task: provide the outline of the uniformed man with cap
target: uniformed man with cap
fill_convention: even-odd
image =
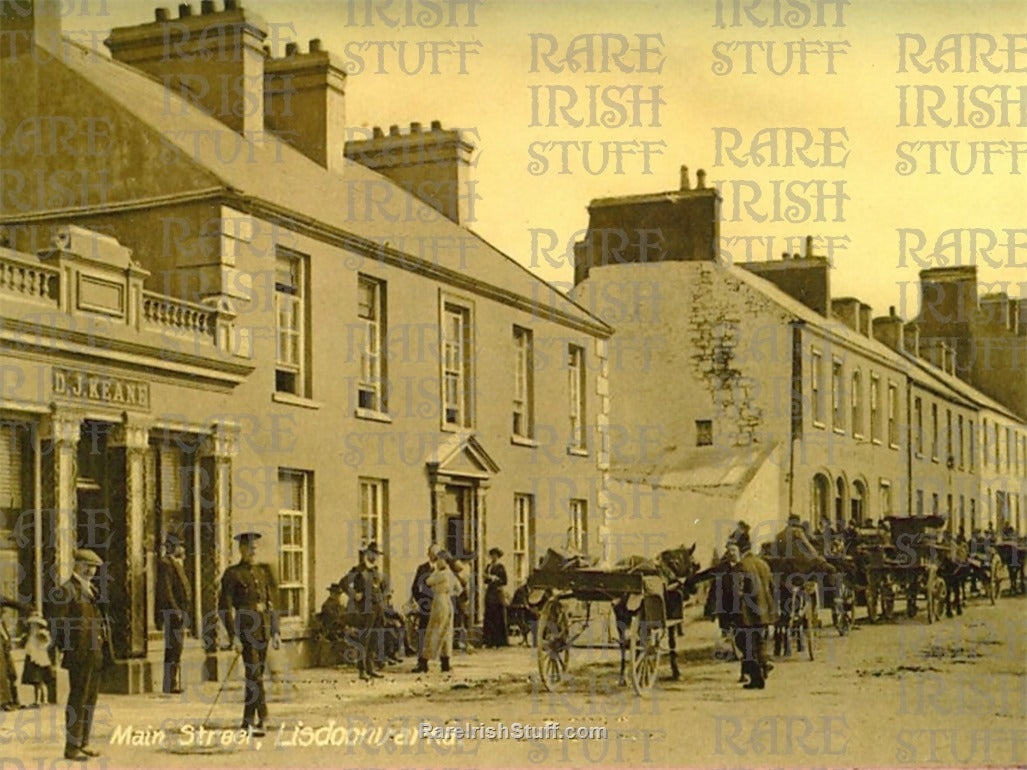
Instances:
[[[165,642],[163,692],[168,693],[182,693],[181,670],[181,660],[185,632],[189,624],[192,601],[192,589],[185,571],[185,546],[178,534],[168,533],[165,543],[165,552],[158,564],[156,600],[157,626],[163,629]]]
[[[263,735],[267,711],[265,691],[263,681],[269,643],[277,649],[279,642],[278,625],[274,605],[277,588],[267,565],[256,563],[257,542],[261,536],[258,532],[243,532],[235,536],[240,552],[240,562],[226,569],[222,577],[219,601],[219,614],[233,648],[242,656],[245,673],[245,694],[242,726],[256,735]]]
[[[360,562],[349,571],[342,582],[346,587],[349,597],[348,613],[358,629],[361,646],[361,655],[358,664],[361,679],[381,678],[383,675],[374,670],[378,647],[383,647],[382,631],[384,624],[385,590],[384,579],[377,567],[377,559],[382,553],[376,542],[371,542],[360,551]]]
[[[64,758],[74,761],[85,761],[100,754],[89,747],[90,733],[99,690],[101,674],[105,664],[113,660],[110,632],[106,617],[98,602],[98,592],[92,581],[103,561],[94,551],[87,549],[76,549],[73,554],[74,564],[72,576],[56,590],[51,605],[52,636],[56,648],[62,651],[62,667],[68,671],[69,689],[66,711],[66,738]]]

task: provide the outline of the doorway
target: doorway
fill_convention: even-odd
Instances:
[[[464,562],[470,571],[468,583],[468,597],[473,624],[478,624],[480,620],[480,613],[477,600],[479,587],[479,564],[478,518],[476,506],[476,488],[473,484],[446,484],[442,497],[441,515],[444,528],[444,546],[451,556]]]

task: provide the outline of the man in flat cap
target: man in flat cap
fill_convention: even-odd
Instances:
[[[245,673],[244,707],[242,727],[250,730],[253,735],[264,735],[267,712],[266,698],[263,680],[269,643],[277,649],[279,645],[279,630],[274,605],[277,589],[269,568],[256,562],[257,544],[261,536],[258,532],[244,532],[235,536],[240,552],[240,562],[226,569],[222,577],[219,601],[219,616],[227,631],[230,642],[243,661]]]
[[[385,646],[382,636],[386,589],[383,577],[377,567],[377,559],[382,553],[375,541],[360,550],[360,560],[341,581],[346,587],[349,598],[348,612],[358,631],[361,644],[361,653],[358,664],[361,679],[381,678],[382,674],[374,670],[378,651]]]
[[[192,589],[185,571],[185,546],[178,535],[170,533],[166,537],[164,553],[158,564],[156,595],[157,625],[163,628],[165,645],[163,689],[164,693],[182,693],[181,660],[184,636],[189,623],[192,600]]]
[[[51,622],[55,647],[63,652],[61,666],[68,671],[69,691],[66,709],[66,740],[64,758],[73,761],[85,761],[100,754],[89,747],[90,733],[99,690],[101,673],[105,663],[112,661],[111,639],[106,617],[98,603],[98,592],[92,582],[98,568],[104,563],[93,550],[79,549],[73,553],[74,564],[72,576],[56,590],[52,604]]]

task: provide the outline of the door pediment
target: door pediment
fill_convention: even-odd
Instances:
[[[425,461],[430,473],[434,476],[467,477],[481,479],[487,478],[499,471],[499,467],[477,440],[473,434],[454,434],[451,438],[439,446]]]

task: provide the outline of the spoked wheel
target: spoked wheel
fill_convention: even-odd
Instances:
[[[1000,557],[996,554],[993,554],[990,564],[990,571],[987,588],[988,598],[993,606],[997,600],[1001,595],[1001,571],[1004,565]]]
[[[657,597],[646,597],[638,611],[632,617],[628,632],[629,646],[628,653],[632,684],[636,694],[642,696],[649,695],[657,681],[662,650],[662,641],[666,630],[662,609],[662,600]]]
[[[851,629],[854,622],[854,610],[856,599],[854,588],[844,578],[837,589],[837,594],[835,598],[835,603],[832,613],[833,622],[840,635],[845,636]]]
[[[558,599],[550,599],[544,606],[538,620],[538,641],[537,654],[539,673],[543,686],[549,691],[554,691],[564,678],[568,667],[570,650],[569,623],[566,610]]]

